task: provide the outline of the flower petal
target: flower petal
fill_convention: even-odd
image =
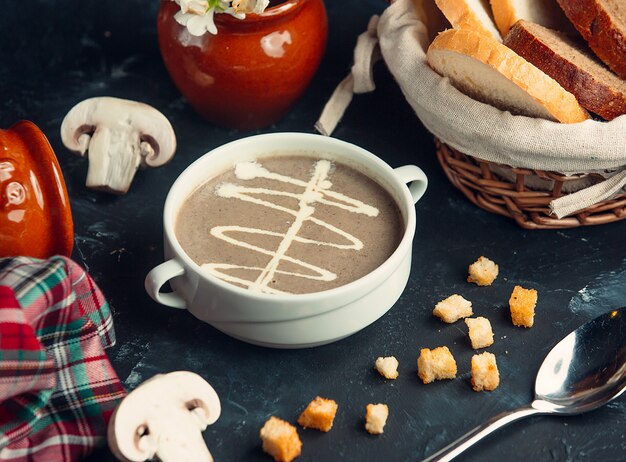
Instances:
[[[196,15],[191,15],[191,17],[188,21],[186,25],[188,30],[191,35],[197,36],[201,36],[206,32],[207,28],[205,22],[205,17]]]
[[[174,18],[180,25],[185,26],[186,26],[188,22],[193,16],[194,15],[183,13],[182,11],[178,11],[174,16]]]
[[[252,12],[257,15],[263,13],[269,4],[269,0],[257,0],[256,4]]]
[[[230,7],[223,11],[228,14],[229,14],[237,19],[245,19],[246,15],[245,13],[238,12],[232,7]]]
[[[206,30],[212,34],[215,35],[218,33],[217,28],[214,22],[214,9],[210,9],[206,14],[205,16],[206,24]]]

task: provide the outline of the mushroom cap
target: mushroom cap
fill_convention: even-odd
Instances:
[[[152,148],[152,152],[141,161],[151,167],[158,167],[168,162],[173,156],[176,150],[176,137],[172,126],[167,118],[163,114],[153,107],[144,103],[112,97],[93,97],[85,100],[75,105],[66,115],[61,126],[61,136],[63,143],[69,150],[84,156],[87,147],[83,135],[93,133],[97,127],[106,126],[110,131],[121,130],[132,130],[136,132],[142,142],[147,142]]]
[[[158,450],[155,441],[168,439],[166,434],[162,438],[157,434],[163,425],[156,425],[159,421],[170,427],[178,424],[177,418],[183,417],[185,421],[181,423],[191,428],[189,439],[202,438],[200,434],[207,426],[212,424],[218,419],[221,412],[220,400],[213,387],[199,375],[189,371],[178,371],[167,374],[159,374],[143,383],[128,395],[120,404],[113,414],[108,427],[108,440],[111,450],[120,460],[143,461],[153,457]],[[194,436],[194,426],[197,430]]]

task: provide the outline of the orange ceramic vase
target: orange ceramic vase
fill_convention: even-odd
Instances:
[[[46,137],[33,122],[23,121],[17,123],[7,130],[0,130],[0,257],[13,256],[27,256],[39,258],[48,258],[56,254],[70,256],[73,245],[73,223],[68,196],[62,174],[56,157]]]
[[[195,109],[208,120],[218,125],[244,130],[258,129],[270,125],[285,115],[308,86],[320,63],[325,49],[328,32],[326,11],[322,0],[288,0],[273,4],[261,15],[249,14],[243,21],[226,14],[215,14],[215,21],[218,31],[217,35],[206,33],[200,37],[193,36],[173,18],[180,7],[172,0],[162,0],[158,17],[158,34],[161,53],[169,73],[179,90]]]

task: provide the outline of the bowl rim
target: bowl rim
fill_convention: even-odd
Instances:
[[[163,221],[164,237],[167,241],[173,254],[170,259],[181,259],[186,267],[191,268],[200,278],[204,279],[230,294],[252,300],[279,303],[291,302],[308,303],[328,298],[361,297],[369,292],[394,273],[412,247],[412,243],[416,227],[416,218],[415,205],[409,190],[394,174],[394,169],[379,157],[359,146],[349,142],[321,135],[301,132],[277,132],[249,136],[232,141],[214,148],[198,158],[179,175],[168,192],[163,211]],[[254,292],[222,280],[206,272],[187,255],[175,236],[174,226],[177,207],[175,195],[185,182],[187,177],[202,163],[207,162],[207,158],[219,155],[247,144],[252,144],[262,139],[276,140],[285,139],[290,141],[299,140],[304,144],[308,141],[316,146],[306,146],[302,149],[313,152],[323,150],[320,145],[328,146],[327,152],[331,152],[331,147],[347,149],[367,158],[384,172],[388,179],[393,178],[389,183],[396,187],[396,192],[389,191],[387,187],[381,184],[395,200],[401,199],[403,203],[397,203],[404,220],[405,229],[402,238],[393,253],[379,266],[362,277],[341,286],[321,291],[299,294],[270,294]],[[213,177],[209,177],[194,185],[195,189]],[[256,155],[261,156],[265,153],[261,151]]]

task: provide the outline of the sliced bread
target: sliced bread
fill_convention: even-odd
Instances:
[[[503,37],[508,33],[508,31],[518,20],[523,19],[554,29],[569,33],[576,33],[573,27],[555,0],[490,0],[493,16],[496,24]]]
[[[437,6],[455,29],[467,29],[488,35],[501,42],[502,38],[495,25],[489,5],[488,0],[435,0]]]
[[[622,0],[557,0],[559,4],[571,22],[585,39],[595,54],[617,74],[622,78],[626,78],[626,2]]]
[[[469,30],[461,29],[452,29],[439,34],[429,47],[427,57],[430,66],[438,73],[449,78],[454,86],[464,93],[473,98],[514,114],[536,117],[567,123],[581,122],[589,118],[588,114],[579,104],[574,96],[562,88],[557,82],[504,45],[489,36]]]
[[[607,120],[611,120],[626,113],[626,82],[613,73],[605,66],[582,44],[578,44],[563,34],[530,22],[520,20],[511,28],[504,41],[506,45],[554,79],[564,88],[576,96],[580,104],[588,110]]]

